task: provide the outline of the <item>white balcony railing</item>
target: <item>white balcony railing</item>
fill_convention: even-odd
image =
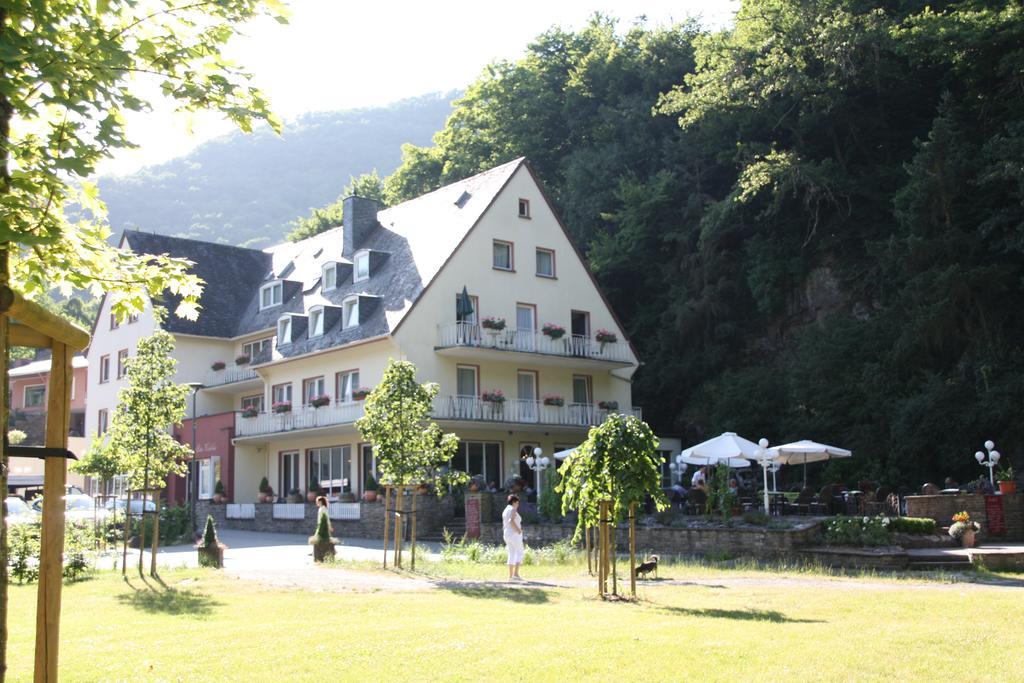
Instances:
[[[448,396],[435,398],[433,416],[437,419],[443,419],[511,423],[533,423],[545,425],[575,426],[584,427],[601,424],[610,413],[623,411],[602,409],[592,404],[570,404],[562,406],[544,405],[542,401],[517,399],[507,400],[501,403],[481,400],[475,397]],[[633,407],[630,412],[638,418],[642,416],[640,407]]]
[[[241,366],[229,364],[222,370],[217,371],[211,370],[207,372],[204,383],[205,387],[212,387],[256,379],[260,376],[248,365],[241,365]]]
[[[287,413],[260,413],[253,417],[243,417],[241,412],[236,413],[235,424],[235,437],[251,436],[331,426],[352,423],[363,415],[364,401],[353,402],[338,402],[318,408],[310,406],[299,406]]]
[[[553,339],[538,330],[519,330],[507,328],[500,331],[486,330],[474,323],[458,322],[438,326],[438,348],[459,347],[470,347],[561,356],[569,358],[584,358],[620,362],[627,362],[631,361],[627,344],[621,341],[613,343],[600,343],[587,336],[567,335],[559,339]]]

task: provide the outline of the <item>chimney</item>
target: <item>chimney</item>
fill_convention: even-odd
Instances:
[[[381,207],[377,200],[355,196],[350,196],[343,199],[343,250],[342,255],[347,258],[352,258],[355,252],[362,246],[372,229],[378,225],[377,214]]]

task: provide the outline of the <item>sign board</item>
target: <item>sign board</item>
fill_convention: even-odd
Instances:
[[[1000,495],[985,495],[985,507],[987,522],[987,531],[989,536],[1004,536],[1007,531],[1005,515],[1003,504],[1003,497]]]

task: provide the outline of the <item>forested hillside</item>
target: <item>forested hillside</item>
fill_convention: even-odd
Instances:
[[[423,96],[378,108],[309,114],[287,123],[280,137],[265,129],[250,135],[237,133],[206,143],[187,155],[128,176],[102,178],[98,184],[108,207],[111,226],[117,235],[124,229],[136,229],[241,245],[264,246],[281,241],[289,230],[288,223],[308,210],[334,200],[352,177],[376,169],[383,174],[389,173],[400,163],[402,143],[426,144],[451,111],[452,94]]]
[[[762,0],[744,3],[732,30],[708,35],[695,26],[621,31],[600,17],[578,33],[553,30],[537,38],[519,62],[496,64],[468,90],[430,147],[406,148],[402,166],[382,183],[386,200],[397,202],[522,154],[530,158],[624,322],[645,363],[636,375],[635,399],[659,433],[679,433],[688,442],[729,429],[774,443],[808,437],[854,449],[856,458],[832,465],[842,477],[871,476],[894,484],[982,474],[971,455],[989,437],[1024,468],[1024,352],[1024,26],[1020,2],[902,2]]]

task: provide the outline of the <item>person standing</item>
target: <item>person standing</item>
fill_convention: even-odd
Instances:
[[[522,578],[519,574],[519,568],[523,561],[524,549],[522,522],[521,517],[518,512],[520,502],[519,497],[514,494],[510,494],[507,499],[508,503],[502,514],[503,528],[503,536],[507,549],[508,558],[509,580]]]

